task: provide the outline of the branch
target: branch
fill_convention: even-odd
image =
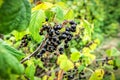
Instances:
[[[26,57],[20,62],[23,63],[28,60],[33,56],[35,56],[38,52],[43,46],[43,45],[47,39],[47,36],[46,36],[42,43],[41,43],[33,53]]]

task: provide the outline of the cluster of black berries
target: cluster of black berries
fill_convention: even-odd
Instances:
[[[73,21],[68,21],[68,22],[70,26],[71,27],[67,27],[61,24],[56,24],[52,27],[45,25],[43,25],[41,30],[40,30],[39,34],[41,35],[45,34],[43,33],[46,32],[48,37],[47,38],[47,39],[42,48],[40,52],[37,56],[38,57],[42,56],[46,51],[49,52],[53,52],[57,50],[59,50],[59,53],[62,54],[64,50],[64,48],[68,48],[69,47],[68,42],[71,41],[72,37],[73,37],[72,32],[75,32],[76,30],[76,28],[77,24]],[[63,41],[64,43],[64,47],[58,47]],[[65,31],[61,31],[62,28],[65,28]]]
[[[28,45],[28,41],[32,40],[31,39],[29,35],[27,33],[26,36],[25,34],[21,40],[20,48],[21,47],[26,47]]]

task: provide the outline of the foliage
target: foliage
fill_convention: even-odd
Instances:
[[[112,0],[111,2],[108,0],[104,1],[98,0],[59,0],[59,2],[56,0],[45,0],[37,2],[33,0],[28,0],[31,2],[32,8],[31,10],[30,3],[26,0],[12,0],[11,2],[6,0],[0,0],[0,34],[1,32],[0,39],[0,72],[1,70],[0,76],[0,80],[8,79],[9,80],[24,80],[28,79],[33,80],[74,80],[74,79],[79,80],[106,80],[110,79],[115,80],[115,75],[113,71],[118,69],[120,66],[120,58],[119,60],[120,52],[116,48],[112,48],[105,51],[105,54],[102,54],[102,56],[98,56],[98,54],[94,52],[100,44],[104,39],[104,37],[109,36],[114,33],[118,30],[119,22],[119,6],[117,1]],[[59,41],[57,46],[52,51],[53,47],[49,49],[48,49],[51,45],[55,44],[55,46],[57,41]],[[56,29],[56,25],[60,29],[58,30]],[[64,37],[66,38],[62,39],[61,40],[61,36]],[[61,34],[68,34],[67,36],[65,35],[64,36]],[[49,32],[53,30],[53,34]],[[76,30],[72,30],[71,26],[72,27]],[[57,33],[56,35],[56,31],[58,31]],[[31,15],[31,20],[30,18]],[[55,38],[53,39],[50,38]]]
[[[13,30],[15,30],[15,29],[19,31],[22,31],[26,29],[28,25],[30,19],[31,11],[30,5],[28,1],[29,0],[11,0],[11,2],[10,2],[6,0],[1,0],[2,6],[1,4],[0,11],[1,11],[0,14],[0,23],[1,21],[0,26],[0,33],[4,34],[9,33]]]

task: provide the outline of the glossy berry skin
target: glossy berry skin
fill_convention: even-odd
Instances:
[[[49,30],[49,34],[48,32],[49,36],[53,36],[54,32],[54,30],[53,29]]]
[[[72,25],[75,24],[77,24],[72,20],[68,23]]]
[[[72,36],[68,36],[67,39],[67,41],[70,41],[72,38]]]
[[[68,42],[68,40],[63,41],[67,44]]]
[[[41,31],[40,30],[39,35],[43,35],[43,32]]]
[[[74,75],[68,75],[68,80],[70,79],[71,80],[74,78]]]
[[[59,31],[55,31],[55,34],[58,35],[61,33]]]
[[[67,26],[66,31],[69,31],[67,32],[71,31],[70,28],[69,29]]]
[[[44,47],[40,52],[40,54],[42,54],[46,52],[46,49]]]
[[[63,34],[60,36],[59,37],[60,40],[65,39],[66,39],[67,35],[65,34]]]
[[[53,42],[56,42],[57,40],[57,36],[53,36],[55,37],[52,37]]]
[[[50,52],[53,52],[55,48],[53,47],[55,46],[49,46],[47,50]]]
[[[61,46],[59,49],[60,52],[64,50]]]
[[[76,29],[76,25],[71,25],[72,30],[73,29]]]
[[[64,48],[68,48],[69,46],[70,45],[66,44],[65,43]]]

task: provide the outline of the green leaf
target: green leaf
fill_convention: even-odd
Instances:
[[[52,21],[54,17],[55,13],[49,10],[46,10],[45,13],[46,17],[50,20],[47,21]]]
[[[5,51],[6,49],[6,52],[12,55],[18,59],[19,61],[26,55],[20,52],[14,48],[5,43],[4,41],[0,40],[0,46],[2,46],[1,50],[3,48]]]
[[[80,57],[80,52],[73,52],[71,55],[70,59],[74,62],[78,61]]]
[[[62,54],[64,55],[60,55],[57,60],[57,64],[59,64],[63,61],[61,60],[67,60],[68,59],[66,55]]]
[[[17,54],[17,52],[14,53],[14,51],[13,51],[15,49],[9,50],[9,49],[5,48],[5,46],[4,46],[0,43],[0,48],[1,50],[0,50],[0,71],[1,71],[0,76],[5,76],[6,75],[7,76],[9,73],[14,73],[14,74],[22,74],[24,72],[24,68],[22,64],[20,64],[20,62],[17,60],[17,58],[13,56],[13,54],[12,53],[14,53],[15,54],[16,53]],[[13,52],[12,52],[13,51]]]
[[[0,0],[0,7],[1,7],[4,1],[2,0]]]
[[[64,70],[65,71],[67,71],[74,68],[74,64],[69,60],[62,60],[62,62],[60,64],[60,68]]]
[[[74,13],[72,9],[71,9],[65,14],[64,19],[67,20],[73,20],[74,18]]]
[[[53,11],[55,14],[56,18],[58,21],[62,21],[64,18],[64,16],[62,8],[58,6],[54,7],[50,10]]]
[[[43,37],[39,35],[39,31],[42,26],[42,22],[46,21],[45,20],[45,14],[43,10],[38,10],[33,12],[32,11],[31,22],[30,20],[29,30],[30,32],[33,37],[33,39],[39,42],[42,41]]]
[[[110,49],[106,50],[106,53],[109,57],[114,56],[119,56],[120,54],[120,52],[115,48]]]
[[[89,80],[103,80],[104,72],[104,70],[102,69],[96,69],[94,73],[91,75]]]
[[[30,78],[30,80],[34,80],[35,69],[35,65],[33,64],[30,65],[29,64],[25,71],[26,76]]]
[[[12,33],[17,41],[22,39],[22,38],[25,34],[29,34],[28,28],[26,31],[23,31],[19,32],[15,30],[12,32]]]
[[[116,66],[120,67],[120,58],[115,58],[115,62]]]
[[[111,74],[111,80],[116,80],[115,75],[112,71]]]
[[[78,68],[78,72],[80,73],[85,67],[86,66],[80,65]]]
[[[79,51],[75,48],[72,48],[70,49],[71,53],[76,52],[77,52]]]

